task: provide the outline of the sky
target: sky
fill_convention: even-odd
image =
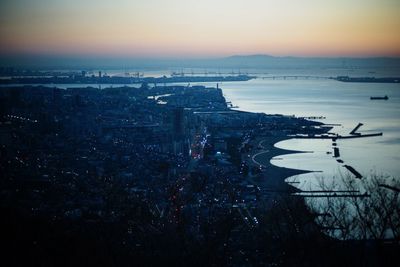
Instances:
[[[27,54],[62,55],[91,55],[147,57],[217,57],[233,55],[266,54],[277,56],[322,56],[326,57],[347,56],[361,57],[382,56],[400,56],[400,0],[222,0],[55,0],[0,0],[0,54],[22,55]]]

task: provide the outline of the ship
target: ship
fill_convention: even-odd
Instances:
[[[389,99],[387,95],[383,96],[385,97],[370,97],[370,100],[388,100]]]

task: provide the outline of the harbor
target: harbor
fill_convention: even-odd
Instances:
[[[290,137],[302,139],[330,139],[334,140],[341,139],[347,139],[362,138],[371,137],[382,136],[383,134],[381,131],[380,133],[364,134],[347,135],[343,136],[338,134],[334,135],[291,135]]]
[[[355,127],[350,129],[348,134],[339,134],[330,132],[323,134],[305,134],[290,136],[296,138],[292,140],[300,140],[304,139],[309,140],[309,144],[313,140],[320,140],[328,146],[325,140],[330,140],[331,148],[325,154],[327,156],[331,155],[339,169],[339,172],[342,177],[346,177],[350,179],[362,179],[369,175],[363,169],[359,170],[359,165],[354,166],[351,160],[347,162],[346,152],[343,160],[340,147],[343,143],[338,141],[343,139],[346,140],[348,139],[353,140],[360,138],[383,136],[383,133],[363,133],[359,131],[366,124],[359,122]],[[339,190],[327,190],[317,186],[311,190],[304,186],[304,179],[302,183],[296,179],[291,178],[286,182],[300,188],[300,192],[293,193],[293,195],[309,198],[347,198],[345,197],[360,198],[368,197],[371,195],[365,192],[361,193],[357,190],[355,191]],[[284,162],[286,158],[285,156],[281,156],[280,158],[279,166],[284,166],[280,162]],[[306,174],[300,175],[297,177],[311,177],[316,174]],[[277,162],[270,160],[275,164]],[[333,166],[336,164],[332,163],[330,164]]]

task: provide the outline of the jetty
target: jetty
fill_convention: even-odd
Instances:
[[[300,139],[330,139],[334,140],[339,139],[345,139],[360,138],[367,137],[382,136],[383,134],[381,131],[380,133],[364,134],[358,134],[345,136],[339,135],[333,135],[335,136],[329,135],[292,135],[291,137],[297,138]]]
[[[360,193],[360,191],[358,190],[303,190],[299,193]]]
[[[389,99],[387,95],[383,96],[385,97],[370,97],[370,100],[388,100]]]
[[[300,193],[295,193],[291,195],[294,196],[304,197],[311,198],[325,198],[336,197],[334,198],[343,197],[361,197],[359,198],[366,197],[370,197],[370,194],[366,193],[360,194],[362,193],[351,193],[351,192],[347,194],[345,193],[317,193],[315,194],[305,193],[298,192]]]
[[[347,139],[356,138],[369,137],[382,136],[383,134],[382,132],[376,133],[366,134],[358,133],[359,128],[365,124],[361,123],[358,123],[358,125],[348,134],[350,135],[341,136],[343,135],[329,133],[320,135],[316,134],[309,134],[303,135],[305,134],[300,134],[292,135],[292,137],[302,139],[332,139],[333,142],[336,142],[337,139]],[[336,143],[333,143],[333,146],[336,146]]]
[[[303,117],[297,117],[301,119],[314,120],[319,120],[326,119],[326,117],[324,116],[307,116]]]
[[[357,133],[357,131],[362,125],[363,127],[363,123],[359,123],[350,133],[352,135],[362,135],[359,133]]]
[[[335,147],[334,148],[334,156],[335,158],[339,158],[340,156],[339,148]]]
[[[361,134],[346,136],[337,136],[338,139],[347,139],[356,138],[369,137],[382,136],[383,134],[381,131],[380,133],[366,134]]]
[[[347,165],[344,165],[344,167],[348,170],[353,174],[354,174],[356,178],[361,179],[363,176],[351,166]]]
[[[263,79],[280,80],[288,80],[293,79],[291,80],[306,79],[304,80],[313,79],[321,80],[319,79],[325,80],[334,79],[336,78],[324,76],[306,75],[276,75],[274,76],[260,76],[259,78]]]
[[[339,76],[335,77],[337,78],[333,78],[334,80],[342,82],[346,82],[365,83],[400,83],[400,77],[384,77],[380,78],[372,77],[359,77]]]

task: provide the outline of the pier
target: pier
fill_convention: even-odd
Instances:
[[[352,135],[362,135],[359,133],[357,133],[357,131],[362,125],[363,127],[363,123],[359,123],[350,133]]]
[[[275,76],[267,76],[261,77],[259,78],[265,79],[280,80],[293,79],[297,80],[298,79],[326,79],[324,80],[333,79],[335,78],[331,77],[321,76],[305,75],[279,75]]]
[[[308,193],[304,194],[300,193],[295,193],[291,195],[294,196],[304,197],[313,198],[323,198],[336,197],[334,198],[343,197],[361,197],[359,198],[366,197],[370,197],[370,194],[366,193],[362,194],[357,194],[351,193],[347,194],[341,193],[340,194],[334,193],[325,193],[312,194]]]
[[[310,190],[312,191],[308,190],[304,190],[300,192],[303,193],[360,193],[360,191],[358,190]]]
[[[359,77],[339,76],[335,77],[337,78],[333,78],[334,80],[342,82],[347,82],[366,83],[400,83],[400,77],[384,77],[380,78],[372,77]]]
[[[340,157],[340,155],[339,148],[335,147],[334,148],[334,157],[336,158]]]
[[[347,139],[358,138],[369,137],[382,136],[383,134],[381,131],[380,133],[366,134],[358,134],[345,136],[337,135],[334,136],[330,135],[295,135],[291,137],[302,139],[331,139],[334,141],[338,139]]]
[[[345,165],[343,166],[353,174],[356,176],[354,177],[361,179],[362,177],[362,175],[351,166],[347,165]]]
[[[308,116],[304,117],[297,117],[301,119],[314,120],[319,120],[326,119],[326,117],[324,116]]]
[[[367,134],[357,133],[360,127],[364,125],[363,123],[358,123],[358,124],[349,134],[344,136],[337,134],[327,133],[329,134],[317,135],[312,134],[304,135],[294,135],[291,137],[302,139],[332,139],[333,143],[333,146],[336,146],[336,143],[335,143],[337,139],[346,139],[357,138],[370,137],[381,136],[384,134],[381,132],[377,133]]]
[[[348,136],[337,136],[338,139],[347,139],[358,138],[369,137],[382,136],[383,134],[381,131],[380,133],[366,134],[360,134]]]

